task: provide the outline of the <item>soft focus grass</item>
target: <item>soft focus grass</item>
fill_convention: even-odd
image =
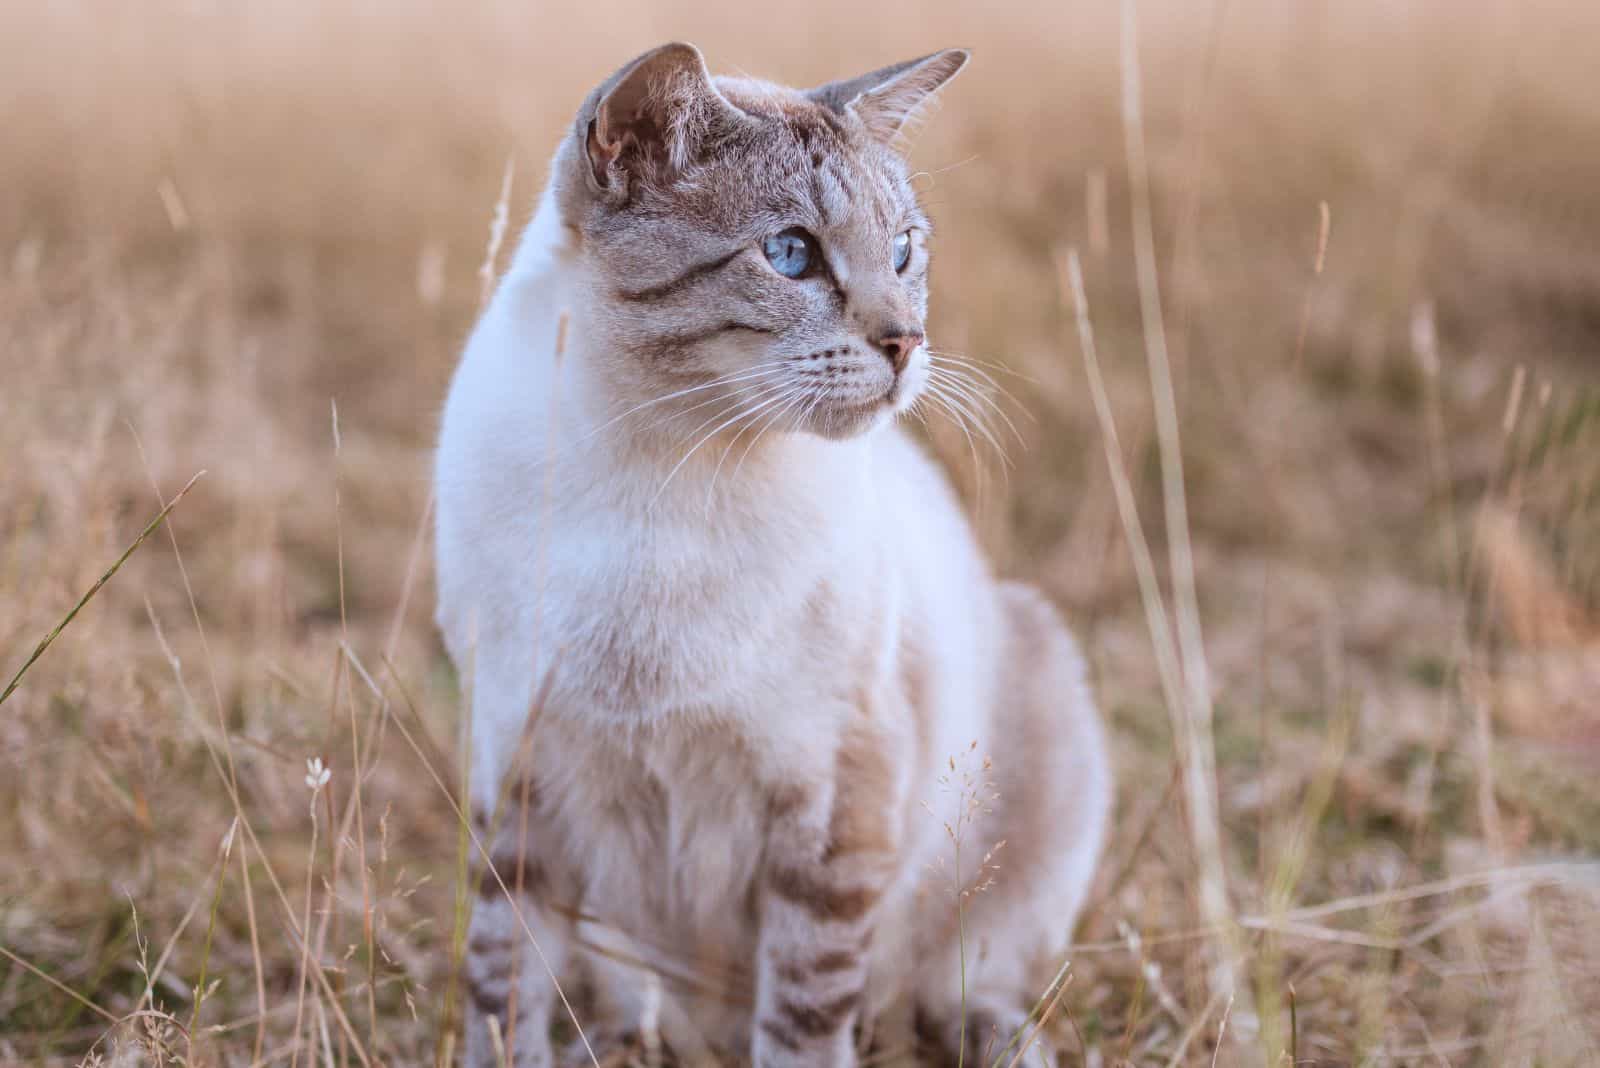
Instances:
[[[179,4],[7,5],[0,26],[0,681],[4,680],[197,470],[208,473],[36,664],[0,714],[0,1060],[73,1064],[87,1054],[214,1063],[435,1060],[454,1009],[462,846],[447,793],[457,780],[458,688],[433,633],[425,521],[429,451],[445,381],[478,303],[488,222],[510,161],[513,222],[525,217],[556,139],[589,86],[639,49],[678,36],[698,42],[715,67],[813,83],[955,43],[978,51],[914,149],[938,228],[933,333],[937,346],[1001,364],[1024,445],[974,462],[953,426],[932,429],[1002,570],[1041,584],[1079,627],[1115,737],[1122,784],[1114,838],[1053,1022],[1071,1063],[1597,1064],[1600,1047],[1600,290],[1600,78],[1592,70],[1598,11],[1585,3],[1147,3],[1138,16],[1154,227],[1214,718],[1221,857],[1196,857],[1183,780],[1169,716],[1059,265],[1076,247],[1124,464],[1163,587],[1170,543],[1139,308],[1114,5],[575,5],[558,13],[512,4]],[[1211,860],[1224,866],[1235,933],[1206,930],[1197,890]],[[1214,981],[1230,942],[1239,954],[1231,1004]],[[332,771],[316,798],[305,783],[310,756]]]

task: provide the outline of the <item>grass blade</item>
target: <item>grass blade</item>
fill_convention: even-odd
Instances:
[[[4,703],[18,687],[23,676],[43,654],[88,603],[165,520],[175,507],[204,474],[203,470],[196,473],[147,525],[119,557],[82,596],[63,618],[40,642],[0,694],[0,704]]]

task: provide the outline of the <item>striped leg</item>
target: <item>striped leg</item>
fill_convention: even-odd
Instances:
[[[464,973],[468,1001],[465,1068],[496,1068],[500,1065],[490,1028],[491,1018],[497,1023],[509,1062],[517,1068],[550,1068],[554,1063],[549,1035],[558,1000],[555,982],[564,969],[570,938],[570,922],[539,904],[549,892],[548,882],[529,848],[518,851],[513,835],[501,835],[490,855],[500,880],[485,871],[479,880],[479,897],[470,922]]]
[[[862,1005],[872,927],[879,900],[889,884],[897,861],[897,831],[894,776],[884,753],[864,746],[841,751],[838,786],[824,792],[798,789],[774,802],[763,883],[756,1014],[752,1039],[752,1062],[755,1068],[844,1068],[855,1064],[854,1033]]]
[[[500,1068],[489,1020],[496,1020],[508,1061],[516,1068],[553,1068],[550,1026],[559,1007],[556,982],[565,969],[571,937],[570,922],[545,905],[573,901],[562,870],[551,865],[560,852],[558,836],[531,771],[514,766],[530,755],[521,748],[533,697],[534,662],[520,651],[532,647],[531,641],[484,642],[473,655],[471,796],[473,824],[479,841],[486,845],[494,870],[475,873],[478,894],[470,924],[464,975],[468,998],[464,1068]]]

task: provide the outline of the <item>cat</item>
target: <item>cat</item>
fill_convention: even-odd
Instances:
[[[808,91],[710,74],[698,49],[676,42],[641,55],[592,91],[555,155],[547,185],[503,279],[469,341],[446,402],[436,466],[438,624],[470,698],[471,818],[494,870],[483,875],[467,938],[467,1065],[496,1065],[498,1043],[517,1066],[553,1065],[551,1027],[582,1025],[582,1064],[642,1020],[681,1059],[728,1054],[762,1067],[855,1065],[860,1035],[885,1013],[913,1014],[949,1056],[976,1065],[1026,1041],[1030,1006],[1061,959],[1101,849],[1111,802],[1111,767],[1077,647],[1051,607],[1033,590],[994,579],[944,476],[897,423],[939,372],[924,338],[930,231],[896,142],[903,126],[968,60],[951,49]],[[1041,1041],[1026,1064],[1050,1063]]]

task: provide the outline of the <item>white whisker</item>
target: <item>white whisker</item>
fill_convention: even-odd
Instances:
[[[978,431],[1001,458],[1004,464],[1009,465],[1009,458],[1004,447],[989,426],[983,409],[979,407],[968,386],[959,380],[949,378],[929,377],[930,388],[937,386],[949,402],[961,411],[974,430]]]
[[[724,429],[743,418],[747,409],[741,408],[697,440],[693,445],[669,472],[648,505],[652,508],[678,472],[701,447]],[[696,427],[694,434],[717,418],[720,412]],[[767,389],[782,388],[781,384],[775,387],[768,385]],[[765,393],[758,395],[757,399],[764,399]]]
[[[753,428],[755,419],[762,411],[769,410],[775,406],[790,403],[796,395],[802,393],[806,387],[799,385],[790,385],[786,391],[781,392],[775,397],[762,401],[746,412],[743,417],[751,420],[750,425],[742,427],[735,433],[719,459],[708,485],[706,504],[708,514],[714,495],[715,486],[719,475],[729,455],[743,434]]]
[[[765,399],[777,391],[781,391],[787,387],[787,382],[768,382],[744,387],[727,396],[715,398],[720,403],[720,407],[685,435],[683,440],[693,440],[702,430],[721,419],[731,410],[738,410],[749,404]],[[707,406],[703,403],[695,406],[696,409]]]
[[[975,414],[982,415],[986,423],[991,413],[1006,421],[1011,431],[1021,440],[1020,436],[1003,411],[999,407],[983,384],[974,380],[963,372],[940,367],[930,368],[930,377],[946,385],[972,404]]]
[[[903,410],[903,414],[911,416],[917,419],[922,426],[927,426],[927,422],[925,414],[922,409],[922,404],[925,395],[920,394]]]
[[[1003,409],[982,386],[963,373],[945,368],[930,367],[930,377],[937,377],[972,403],[975,409],[981,413],[985,407],[1003,421],[1022,449],[1027,449],[1027,442]]]
[[[617,415],[576,440],[573,444],[580,444],[623,419],[647,408],[690,394],[719,386],[766,377],[784,369],[780,364],[771,364],[732,372],[709,381],[642,402]]]
[[[1000,374],[1009,376],[1035,386],[1044,385],[1040,380],[1003,363],[947,350],[928,348],[928,353],[945,359],[959,361],[976,366],[982,366]]]
[[[815,394],[820,396],[820,390],[814,386],[804,386],[802,391],[781,408],[769,414],[755,436],[747,446],[737,462],[731,477],[736,478],[744,463],[759,441],[774,425],[799,406],[806,403],[808,395]]]
[[[935,365],[948,370],[958,370],[962,372],[979,376],[987,386],[1011,402],[1030,421],[1034,420],[1032,413],[1017,397],[998,382],[990,373],[968,358],[942,353],[934,353],[930,352],[930,361]]]
[[[974,471],[982,470],[975,443],[962,415],[955,409],[939,384],[930,380],[925,393],[936,407],[947,414],[966,438],[973,463]]]
[[[759,394],[773,387],[774,383],[769,380],[770,376],[765,376],[759,380],[745,383],[726,395],[716,395],[700,401],[680,411],[666,413],[640,429],[639,433],[647,433],[677,418],[681,418],[701,409],[720,402],[724,404],[730,401],[739,401],[754,393]],[[709,421],[714,421],[718,415],[713,415]],[[696,430],[707,424],[703,423]]]

